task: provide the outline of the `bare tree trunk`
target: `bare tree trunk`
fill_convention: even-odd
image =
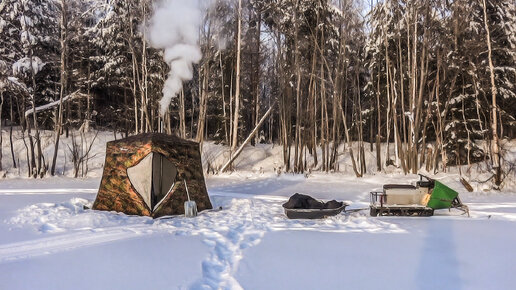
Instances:
[[[195,105],[195,101],[194,94],[190,94],[191,96],[191,110],[190,127],[190,138],[194,139],[193,138],[193,131],[194,123]]]
[[[426,140],[427,128],[429,120],[432,114],[432,104],[436,94],[437,94],[438,78],[436,77],[430,96],[430,98],[428,102],[427,109],[424,122],[422,127],[423,131],[421,136],[422,140],[420,159],[422,162],[426,163],[426,170],[429,171],[430,165],[428,161],[431,159],[425,157],[427,156],[426,152],[427,148],[426,147]],[[440,57],[440,53],[437,53],[437,69],[436,75],[437,77],[440,73],[441,61]]]
[[[140,120],[138,111],[143,109],[138,108],[138,98],[137,89],[139,85],[139,77],[138,62],[136,54],[136,50],[133,45],[133,40],[135,37],[134,29],[132,24],[134,20],[131,7],[131,5],[128,12],[129,14],[129,24],[130,22],[129,29],[130,35],[128,43],[131,54],[132,70],[132,88],[131,88],[133,96],[134,104],[134,108],[135,134],[140,133],[140,121],[143,117],[143,115],[140,115]]]
[[[280,142],[282,147],[284,170],[286,172],[290,171],[290,129],[291,125],[290,121],[291,89],[287,86],[287,82],[283,68],[283,49],[281,35],[279,31],[278,31],[276,36],[277,50],[278,51],[276,63],[276,70],[278,73],[280,88],[281,91],[279,109],[279,130]]]
[[[412,7],[413,11],[412,13],[413,17],[414,26],[412,48],[413,49],[412,56],[411,81],[410,88],[411,92],[410,105],[410,119],[409,117],[410,131],[409,144],[408,146],[409,150],[408,154],[410,160],[411,153],[414,146],[417,141],[416,139],[415,116],[416,118],[416,95],[417,85],[416,81],[417,73],[417,29],[418,21],[416,21],[416,7]],[[410,161],[409,166],[410,168]]]
[[[234,139],[232,138],[233,134],[233,115],[234,109],[233,104],[234,96],[233,91],[233,87],[234,79],[233,81],[234,69],[232,65],[232,67],[230,80],[229,99],[229,137],[230,143],[227,143],[229,144],[231,150],[232,140]]]
[[[32,163],[34,163],[34,155],[33,155],[34,152],[32,143],[30,143],[31,150],[29,152],[29,148],[27,145],[25,138],[25,131],[22,130],[22,139],[26,150],[27,170],[27,177],[34,177],[33,170],[33,168],[36,166]],[[29,156],[29,153],[33,154],[32,155],[33,156]],[[32,138],[28,141],[32,142]],[[29,134],[29,138],[31,138],[30,136]],[[26,131],[30,132],[29,130]]]
[[[309,98],[308,103],[308,108],[310,115],[310,123],[311,147],[313,159],[313,165],[314,169],[318,164],[317,143],[317,99],[316,87],[315,74],[317,58],[318,52],[314,50],[312,53],[312,61],[309,82],[308,96]],[[313,42],[314,47],[317,46],[317,35],[312,33],[314,44]]]
[[[146,62],[145,56],[146,55],[142,54],[142,61],[141,63],[142,69],[140,85],[141,110],[140,127],[140,132],[148,132],[148,128],[147,124],[148,120],[148,112],[147,101],[145,93],[145,71],[144,67]],[[143,52],[146,49],[142,49]]]
[[[320,72],[320,112],[321,116],[320,123],[320,144],[322,153],[321,160],[322,161],[321,168],[324,171],[326,171],[327,165],[326,160],[327,162],[326,153],[327,155],[326,148],[327,137],[326,132],[326,122],[325,118],[327,114],[325,108],[326,100],[325,96],[324,77],[324,69],[321,63]]]
[[[136,77],[135,73],[136,69],[135,62],[133,59],[133,86],[132,93],[133,91],[134,108],[134,112],[135,130],[135,134],[137,134],[139,133],[139,129],[138,108],[138,102],[136,94]]]
[[[337,169],[337,153],[340,140],[338,137],[338,129],[340,125],[338,110],[338,105],[341,101],[341,94],[337,92],[340,88],[339,89],[340,83],[340,76],[336,75],[336,81],[334,85],[333,95],[332,114],[333,123],[332,130],[332,147],[330,161],[330,168],[336,171]],[[341,59],[338,60],[339,66],[339,70],[341,65]],[[339,58],[344,58],[341,54]],[[336,74],[339,74],[337,71]],[[372,126],[371,131],[372,133]],[[339,141],[336,140],[339,139]]]
[[[299,161],[302,160],[301,148],[302,150],[301,121],[301,87],[300,89],[301,81],[301,72],[298,60],[295,61],[297,79],[296,82],[296,124],[295,139],[294,172],[302,172],[302,162]]]
[[[149,101],[147,92],[148,88],[148,80],[147,57],[147,44],[146,40],[145,29],[143,31],[142,55],[141,68],[140,92],[141,98],[141,124],[140,132],[149,132],[153,130],[149,113]],[[143,22],[142,26],[145,27],[146,25],[146,1],[141,1],[141,7],[143,18]]]
[[[89,132],[89,128],[91,121],[91,78],[90,65],[88,62],[87,90],[87,100],[85,123],[86,121],[85,128],[85,132]],[[129,119],[127,116],[127,120]]]
[[[379,173],[382,169],[381,154],[381,115],[380,94],[380,69],[378,69],[377,80],[376,102],[377,106],[376,111],[377,109],[377,126],[376,147],[376,152],[377,170]]]
[[[399,61],[398,63],[399,67],[399,77],[401,97],[401,134],[403,138],[403,143],[400,136],[400,143],[402,148],[407,145],[407,137],[406,112],[405,100],[404,73],[404,69],[402,53],[401,40],[401,30],[398,24],[398,31],[399,35],[398,40],[398,47],[397,45]],[[409,65],[409,63],[406,64]]]
[[[484,23],[486,31],[486,41],[488,49],[488,57],[490,73],[491,88],[492,100],[492,115],[491,122],[492,138],[493,138],[491,146],[493,155],[492,157],[493,167],[495,170],[495,184],[498,188],[502,182],[502,171],[500,162],[500,158],[499,145],[497,123],[498,119],[497,114],[497,110],[498,110],[496,101],[497,91],[495,82],[495,78],[494,67],[492,59],[492,50],[490,32],[487,16],[487,7],[486,0],[483,0],[483,9]]]
[[[255,66],[255,70],[253,73],[256,79],[255,88],[254,87],[255,92],[254,101],[254,123],[255,127],[258,125],[259,121],[258,117],[260,112],[260,72],[260,54],[261,38],[260,40],[261,34],[261,11],[258,11],[257,20],[256,32],[255,39],[256,50],[254,56],[256,62]],[[259,143],[260,136],[256,133],[254,141],[255,144]]]
[[[398,97],[397,92],[394,81],[394,74],[395,68],[392,73],[390,70],[390,67],[386,68],[389,72],[389,79],[387,80],[390,84],[391,94],[391,108],[393,124],[395,152],[395,164],[398,169],[401,165],[406,175],[407,172],[403,156],[403,150],[399,133],[398,119],[397,110],[397,101]]]
[[[373,147],[374,141],[373,143],[374,137],[374,132],[373,127],[374,115],[373,117],[374,107],[373,102],[371,102],[370,105],[369,110],[371,114],[370,118],[369,119],[369,140],[368,138],[369,144],[369,151],[372,153],[374,149],[374,145]]]
[[[219,62],[221,74],[221,92],[223,105],[222,110],[223,108],[223,121],[225,136],[225,140],[228,145],[229,143],[229,139],[228,126],[226,108],[225,92],[224,73],[224,69],[222,61],[222,54],[220,50],[219,53]]]
[[[436,147],[434,153],[435,157],[434,158],[434,172],[437,166],[437,161],[436,163],[438,153],[440,152],[442,157],[443,169],[445,172],[446,164],[446,153],[444,149],[443,124],[442,115],[440,107],[440,83],[439,79],[440,75],[437,73],[436,80],[436,96],[437,104],[436,111],[438,118],[437,126],[436,131]]]
[[[67,44],[67,0],[62,0],[61,5],[60,38],[61,53],[60,66],[60,99],[59,103],[58,114],[56,118],[55,133],[54,151],[52,160],[51,171],[51,175],[54,176],[55,172],[57,157],[59,146],[60,137],[62,129],[62,124],[63,98],[66,92],[67,82],[66,64],[67,52],[68,45]]]
[[[196,141],[202,145],[204,138],[205,121],[206,117],[207,105],[207,75],[209,75],[209,67],[208,69],[209,64],[205,64],[204,70],[201,70],[202,78],[201,91],[199,105],[199,116],[198,121]]]
[[[340,35],[339,40],[339,52],[337,60],[337,65],[335,66],[334,77],[335,81],[333,84],[333,93],[332,116],[333,120],[332,137],[332,141],[333,147],[331,153],[330,164],[330,168],[336,171],[338,170],[338,149],[341,141],[340,132],[340,122],[339,105],[342,101],[342,72],[344,69],[344,64],[346,57],[346,44],[347,40],[345,36],[343,19],[341,18],[339,25],[339,31]],[[344,3],[340,3],[341,5],[341,10],[344,10]],[[324,63],[327,63],[326,59]],[[372,147],[372,141],[371,144]]]
[[[357,168],[356,162],[354,156],[351,142],[350,141],[349,131],[348,128],[346,118],[346,114],[345,116],[344,110],[341,103],[339,103],[339,106],[341,113],[344,126],[344,130],[346,138],[346,140],[350,156],[352,162],[353,170],[355,173],[356,177],[362,177]]]
[[[13,125],[14,121],[13,102],[13,97],[11,97],[10,102],[10,126],[9,135],[10,145],[11,155],[14,169],[15,168],[17,168],[17,163],[15,159],[14,147],[13,142]]]
[[[296,5],[294,16],[294,64],[296,79],[296,110],[295,137],[294,141],[295,145],[294,152],[294,172],[301,172],[300,167],[299,160],[300,152],[301,124],[301,98],[300,93],[301,79],[301,74],[299,61],[299,57],[298,28],[298,22],[297,7]]]
[[[36,154],[34,151],[33,143],[31,134],[28,139],[31,140],[31,148],[33,159],[35,162],[35,171],[33,172],[33,176],[36,177],[41,173],[42,166],[42,162],[41,155],[42,154],[40,137],[39,132],[37,120],[36,107],[36,100],[35,92],[32,96],[32,102],[31,100],[33,112],[32,117],[33,117],[34,135],[34,139],[36,147]],[[32,74],[33,80],[33,85],[35,89],[35,77],[33,72]],[[34,88],[34,92],[36,91]],[[32,60],[32,55],[31,58]],[[32,68],[32,63],[31,66]]]
[[[462,114],[464,126],[467,134],[467,151],[466,156],[468,167],[471,166],[470,156],[471,148],[471,139],[470,135],[471,133],[469,128],[468,127],[467,120],[465,114],[465,107],[464,100],[461,101],[462,105]],[[458,157],[460,160],[460,149],[459,147],[457,151]],[[463,89],[463,93],[465,96],[464,87]]]
[[[477,117],[480,128],[480,131],[482,135],[482,140],[486,140],[485,133],[482,120],[481,118],[480,109],[481,107],[479,98],[479,94],[478,85],[475,79],[473,79],[473,84],[475,91],[475,100]],[[486,153],[489,150],[485,147],[483,147]],[[486,158],[487,154],[484,154],[484,159]],[[486,142],[485,141],[483,146],[486,146]]]
[[[387,41],[385,37],[385,41],[384,41],[386,46],[385,51],[386,61],[386,80],[387,86],[386,90],[387,94],[387,101],[386,122],[386,142],[387,142],[386,146],[386,150],[385,165],[389,166],[391,162],[390,157],[390,129],[391,105],[390,84],[389,78],[390,72],[390,68],[389,70],[390,65],[388,52],[387,47]]]
[[[199,114],[197,130],[197,142],[200,143],[201,149],[204,139],[204,135],[206,126],[207,103],[209,95],[208,91],[209,87],[208,83],[208,79],[210,76],[210,62],[206,60],[201,66],[199,73],[199,78],[203,80],[199,82],[200,89]],[[210,52],[211,44],[211,24],[205,24],[207,27],[205,38],[207,43],[208,48],[206,54],[206,59],[212,59],[211,50]],[[210,15],[208,13],[208,18]]]
[[[237,31],[237,44],[236,48],[237,52],[236,67],[236,72],[235,95],[235,108],[234,113],[232,141],[231,150],[233,151],[236,149],[238,141],[238,128],[239,124],[240,102],[240,76],[241,54],[241,42],[242,8],[242,0],[238,0]]]
[[[423,37],[422,52],[420,58],[420,66],[419,87],[418,96],[416,104],[416,109],[414,117],[415,135],[414,139],[413,146],[410,152],[410,167],[413,173],[417,173],[420,165],[420,161],[418,159],[418,144],[420,137],[422,116],[423,106],[423,93],[424,85],[427,80],[429,62],[428,51],[428,37],[427,33],[429,24],[428,23],[429,19],[433,19],[435,15],[435,10],[433,13],[434,15],[430,16],[430,10],[429,3],[425,1],[425,24],[423,30]]]
[[[359,139],[358,137],[359,143],[359,150],[360,172],[362,177],[366,172],[365,151],[364,149],[363,134],[362,109],[361,103],[360,84],[359,73],[357,69],[356,75],[357,87],[356,91],[357,91],[358,110],[357,108],[358,114],[357,113],[358,128],[357,128]]]
[[[313,138],[312,144],[313,150],[314,166],[315,168],[318,164],[318,150],[317,152],[318,145],[318,141],[317,143],[318,136],[317,113],[318,109],[317,98],[318,94],[317,93],[317,83],[314,79],[312,87],[312,103],[313,109],[311,114],[312,116],[311,118],[313,121],[312,127],[313,126],[312,132]],[[314,65],[314,69],[313,74],[315,74],[315,62]]]
[[[35,133],[34,138],[36,142],[37,154],[35,153],[33,137],[31,133],[30,122],[27,118],[25,120],[27,127],[30,147],[31,161],[31,166],[32,171],[30,173],[35,179],[40,172],[41,166],[41,155],[40,157],[41,149],[41,144],[39,138],[39,134],[37,121],[36,106],[36,91],[37,91],[35,79],[35,73],[33,67],[33,51],[31,43],[29,46],[29,63],[32,86],[31,102],[33,113],[33,124]],[[28,27],[30,27],[27,22],[27,17],[24,17],[25,25]],[[22,6],[23,14],[26,10],[25,4]]]
[[[185,90],[181,89],[179,101],[179,108],[180,128],[180,137],[184,139],[186,138],[186,126],[185,107],[185,100],[184,91]]]

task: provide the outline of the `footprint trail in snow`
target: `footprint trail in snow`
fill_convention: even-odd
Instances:
[[[255,215],[253,208],[255,206],[253,200],[234,200],[230,209],[232,214],[222,211],[217,213],[211,218],[221,226],[212,229],[208,228],[203,234],[205,238],[204,242],[214,249],[208,258],[202,262],[203,277],[191,287],[195,289],[240,289],[242,288],[233,276],[238,268],[238,264],[243,256],[243,250],[259,243],[266,231],[263,225]]]
[[[281,203],[286,198],[256,196],[249,198],[239,198],[215,195],[211,197],[216,206],[222,206],[224,210],[204,211],[195,218],[177,217],[153,220],[145,217],[131,217],[121,214],[84,210],[83,206],[91,203],[84,199],[76,198],[61,204],[42,203],[29,206],[18,211],[18,215],[6,222],[16,226],[31,226],[43,233],[59,233],[59,235],[32,241],[0,245],[0,263],[84,247],[117,241],[154,233],[171,233],[178,236],[201,235],[204,243],[211,249],[210,253],[202,263],[202,277],[191,285],[190,289],[243,289],[234,277],[246,249],[259,244],[265,234],[272,231],[294,230],[336,232],[405,232],[393,224],[370,218],[360,214],[339,215],[321,220],[290,220],[285,217]]]

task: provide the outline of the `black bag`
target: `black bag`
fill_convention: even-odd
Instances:
[[[283,204],[283,207],[287,209],[335,209],[341,207],[343,204],[343,202],[338,202],[334,200],[329,201],[325,203],[317,200],[310,196],[302,194],[296,193],[291,196],[287,202]]]

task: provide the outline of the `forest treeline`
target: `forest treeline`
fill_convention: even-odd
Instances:
[[[199,141],[212,140],[226,144],[234,151],[252,132],[256,132],[249,143],[274,143],[283,146],[284,171],[303,172],[316,167],[326,171],[338,170],[338,158],[350,154],[356,176],[366,173],[366,149],[376,155],[378,172],[391,164],[414,174],[424,165],[428,171],[445,171],[449,165],[468,165],[484,161],[494,169],[497,184],[503,179],[504,140],[516,138],[516,8],[513,0],[390,0],[365,2],[352,0],[248,0],[202,1],[203,17],[199,32],[199,44],[204,57],[194,68],[194,77],[173,100],[162,119],[159,113],[159,102],[169,68],[163,57],[163,51],[149,46],[146,27],[159,2],[148,0],[2,0],[0,6],[0,129],[12,131],[12,126],[20,126],[26,140],[30,175],[39,176],[55,173],[55,160],[61,135],[78,131],[113,129],[126,135],[159,131],[162,123],[164,132]],[[53,156],[43,156],[39,134],[42,129],[55,131],[55,152]],[[0,161],[8,156],[8,140],[3,140]],[[270,112],[262,125],[256,128],[265,112]]]

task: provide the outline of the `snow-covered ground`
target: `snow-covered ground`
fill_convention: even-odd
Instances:
[[[387,182],[407,183],[417,176],[381,175],[359,179],[343,174],[313,174],[307,178],[301,175],[257,173],[248,172],[210,176],[207,180],[210,197],[215,206],[223,209],[203,212],[196,218],[178,217],[154,220],[143,217],[130,217],[122,214],[84,210],[83,205],[92,205],[100,179],[94,178],[77,180],[61,177],[40,180],[12,179],[0,181],[0,289],[135,289],[139,288],[192,289],[378,289],[511,289],[516,282],[513,270],[516,266],[516,230],[516,193],[465,193],[457,181],[458,175],[437,177],[459,191],[463,200],[471,209],[470,219],[456,212],[438,211],[434,217],[369,217],[367,211],[340,215],[322,220],[287,220],[280,205],[294,192],[308,193],[318,198],[348,200],[352,208],[367,207],[368,192]]]
[[[26,178],[24,143],[16,131],[14,138],[15,155],[21,159],[21,170],[13,169],[7,144],[3,144],[5,178],[0,178],[0,289],[257,289],[512,289],[516,283],[516,277],[512,273],[516,265],[516,193],[513,179],[509,179],[502,191],[487,191],[490,185],[472,182],[475,192],[467,193],[460,183],[457,169],[433,177],[459,191],[462,199],[471,209],[469,218],[455,211],[437,211],[434,217],[370,217],[366,210],[319,220],[288,220],[280,205],[296,192],[309,194],[319,199],[348,201],[351,209],[366,208],[369,201],[368,191],[379,189],[386,183],[410,183],[418,178],[414,175],[403,175],[393,167],[380,174],[374,174],[374,158],[368,158],[368,174],[363,178],[353,177],[348,156],[344,153],[339,158],[340,172],[330,174],[315,172],[306,175],[279,174],[282,159],[280,146],[262,145],[246,148],[235,164],[238,171],[231,174],[207,175],[208,192],[216,210],[203,212],[196,218],[175,217],[155,220],[144,217],[133,217],[115,213],[85,210],[84,206],[91,206],[96,194],[102,172],[105,142],[114,138],[113,133],[101,132],[94,143],[87,178],[73,179],[68,149],[70,138],[63,138],[58,161],[58,176],[35,180]],[[205,142],[203,149],[203,164],[206,171],[218,168],[228,157],[227,147]],[[43,132],[43,148],[47,161],[53,152],[51,132]],[[463,169],[468,180],[483,180],[487,173],[477,173],[473,167],[469,173]],[[511,160],[516,159],[516,146],[508,146]],[[4,143],[9,138],[4,131]]]

